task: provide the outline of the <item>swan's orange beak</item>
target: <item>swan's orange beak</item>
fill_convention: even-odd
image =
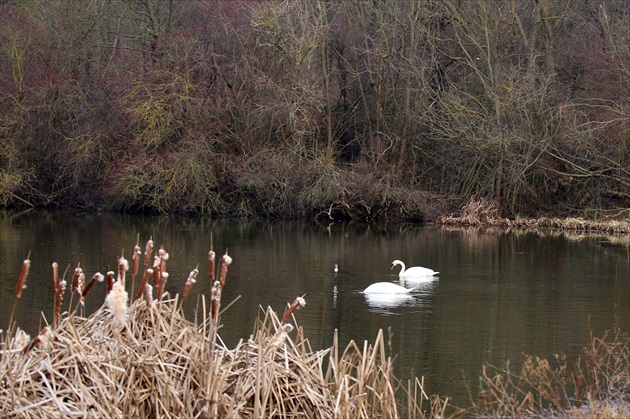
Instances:
[[[394,269],[394,265],[392,263],[390,270],[393,270]]]

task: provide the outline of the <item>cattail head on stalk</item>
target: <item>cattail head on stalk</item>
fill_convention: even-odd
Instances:
[[[153,273],[153,269],[149,268],[148,267],[145,271],[144,275],[139,288],[137,294],[136,298],[139,299],[142,295],[146,286],[148,285],[148,281],[151,276]]]
[[[82,269],[78,266],[77,266],[74,271],[74,272],[71,284],[71,293],[72,293],[76,292],[78,287],[79,277],[82,273]]]
[[[103,282],[104,280],[104,275],[99,272],[98,272],[93,275],[93,276],[82,291],[82,295],[84,298],[96,282]]]
[[[134,278],[137,274],[139,269],[140,258],[142,253],[141,248],[137,245],[135,245],[132,260],[132,275]]]
[[[209,268],[209,277],[212,282],[215,278],[215,263],[216,253],[212,250],[210,250],[208,254]]]
[[[31,260],[26,258],[23,262],[16,289],[16,299],[20,299],[22,295],[23,291],[26,287],[26,281],[30,268]]]
[[[22,355],[26,354],[32,350],[35,346],[39,346],[43,349],[47,349],[50,344],[50,340],[52,339],[52,332],[48,326],[46,326],[41,330],[39,334],[28,343],[22,350]]]
[[[80,305],[84,307],[84,297],[83,290],[86,284],[85,283],[85,275],[82,271],[78,276],[77,286],[76,290],[80,296]]]
[[[144,258],[144,264],[146,268],[147,268],[151,267],[151,258],[153,250],[153,240],[151,239],[147,241],[145,249]]]
[[[270,345],[277,348],[281,346],[285,342],[287,337],[290,332],[294,330],[294,326],[288,323],[284,324],[282,326],[278,329],[276,333],[272,338],[270,342]]]
[[[58,266],[57,262],[53,262],[52,265],[52,288],[53,292],[56,292],[57,287],[58,283]]]
[[[165,251],[163,247],[158,250],[160,265],[160,270],[163,272],[167,271],[166,270],[166,262],[169,258],[169,254]]]
[[[120,281],[124,287],[125,283],[126,271],[130,270],[129,269],[129,264],[127,260],[123,257],[121,256],[118,261],[118,281]]]
[[[225,285],[227,270],[228,266],[232,263],[232,259],[227,253],[222,256],[221,263],[219,280],[222,287]]]
[[[196,268],[191,271],[187,280],[185,286],[182,298],[182,304],[186,301],[189,295],[191,289],[194,283],[196,283],[196,279],[198,274],[198,269]]]
[[[63,295],[65,292],[67,286],[67,282],[65,280],[61,280],[56,287],[55,302],[53,317],[53,323],[55,326],[58,325],[59,319],[61,313],[61,309],[63,301]]]
[[[106,275],[107,275],[107,295],[112,291],[114,282],[114,272],[112,271],[108,271]]]
[[[168,272],[161,272],[159,282],[157,286],[156,287],[156,299],[161,300],[164,292],[165,286],[169,276]]]
[[[222,287],[219,280],[214,282],[211,292],[211,318],[216,321],[218,318],[218,316],[220,305]]]
[[[144,288],[144,297],[148,308],[152,307],[152,301],[153,287],[149,284],[147,283]]]
[[[296,310],[306,305],[306,303],[303,297],[296,297],[294,301],[287,309],[284,314],[282,318],[281,323],[285,323]]]

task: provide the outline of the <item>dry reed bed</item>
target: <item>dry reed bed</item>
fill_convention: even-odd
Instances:
[[[274,312],[268,309],[255,334],[232,349],[225,347],[218,338],[213,344],[207,336],[212,323],[197,327],[185,320],[172,300],[149,306],[137,299],[130,308],[128,325],[121,327],[116,324],[105,306],[87,318],[76,316],[63,318],[46,345],[28,352],[16,351],[4,355],[1,365],[0,408],[3,417],[53,417],[57,416],[132,417],[344,417],[352,418],[398,417],[392,381],[392,360],[386,356],[382,332],[374,345],[365,345],[362,349],[352,342],[341,354],[336,350],[312,351],[300,328],[295,343],[288,336]]]
[[[569,230],[583,232],[599,232],[613,234],[630,234],[630,223],[626,221],[610,220],[588,220],[581,218],[554,218],[542,217],[535,219],[530,219],[517,216],[514,220],[500,217],[496,204],[490,200],[473,197],[462,207],[460,216],[443,216],[436,219],[435,223],[439,225],[459,227],[506,228],[531,229],[548,229]]]
[[[113,272],[108,273],[108,296],[104,305],[86,318],[75,314],[80,303],[73,307],[71,296],[67,312],[61,313],[61,302],[66,286],[53,265],[53,287],[56,291],[54,321],[28,342],[19,328],[14,334],[10,324],[0,356],[0,416],[28,418],[53,417],[194,417],[210,418],[277,417],[399,418],[392,359],[386,354],[383,332],[379,333],[374,343],[360,346],[352,342],[341,352],[336,339],[331,349],[313,351],[301,328],[293,333],[296,310],[306,303],[298,296],[280,320],[271,309],[264,310],[250,338],[240,342],[232,349],[226,348],[218,334],[221,290],[225,282],[228,263],[221,262],[218,279],[214,279],[214,252],[209,252],[209,271],[213,284],[208,310],[202,297],[204,317],[198,325],[186,320],[177,297],[170,299],[153,298],[149,277],[156,272],[164,274],[166,256],[156,256],[154,263],[150,263],[153,243],[145,251],[145,271],[137,299],[128,306],[125,285],[126,260],[120,258],[117,281]],[[424,417],[422,402],[426,397],[419,382],[408,384],[407,393],[419,396],[407,402],[409,417]],[[84,276],[77,267],[70,290],[85,296]],[[428,409],[442,413],[447,405],[435,397]],[[132,273],[135,279],[142,254],[135,246]],[[168,275],[154,274],[155,286],[161,290]],[[186,284],[184,294],[188,295],[197,273],[195,269]],[[17,302],[28,273],[18,280]],[[157,295],[169,298],[167,293],[158,291]]]

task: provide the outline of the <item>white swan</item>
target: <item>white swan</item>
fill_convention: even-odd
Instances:
[[[410,293],[411,290],[408,288],[388,282],[378,282],[372,284],[365,289],[362,293],[369,294],[405,294]]]
[[[433,276],[438,274],[440,272],[433,271],[432,269],[421,267],[411,267],[407,270],[403,261],[398,260],[394,260],[391,265],[392,271],[396,265],[400,265],[402,267],[399,273],[399,278],[409,278],[428,277]]]

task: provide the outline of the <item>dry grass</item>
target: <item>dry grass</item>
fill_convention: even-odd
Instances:
[[[263,310],[250,338],[240,342],[232,349],[226,347],[219,336],[220,290],[226,284],[227,268],[232,259],[226,254],[221,258],[218,278],[214,283],[210,305],[202,299],[202,311],[207,314],[197,325],[186,320],[178,300],[164,293],[165,299],[152,297],[150,284],[143,285],[142,296],[121,310],[129,295],[123,288],[126,264],[122,263],[106,304],[87,317],[76,315],[77,307],[72,307],[72,298],[67,298],[67,312],[55,307],[55,321],[31,340],[19,329],[5,334],[0,357],[0,416],[28,418],[53,417],[172,417],[239,418],[245,417],[310,418],[397,418],[404,414],[411,418],[422,418],[444,413],[448,404],[434,396],[429,404],[420,379],[402,389],[393,375],[393,362],[386,352],[386,343],[381,331],[373,343],[360,345],[351,341],[345,349],[340,349],[336,337],[332,348],[314,351],[299,326],[294,332],[296,311],[306,303],[300,296],[288,308],[281,320],[270,308]],[[55,283],[57,303],[61,304],[66,287],[63,280]],[[407,403],[399,403],[396,398],[406,394]],[[155,264],[152,269],[166,269]]]
[[[465,227],[539,229],[568,230],[580,232],[597,232],[615,234],[630,234],[630,222],[611,219],[607,220],[588,220],[581,218],[554,218],[542,217],[534,219],[519,217],[514,219],[502,218],[495,203],[488,199],[473,197],[461,208],[460,216],[443,216],[436,219],[435,223],[442,226]]]
[[[486,365],[481,373],[482,389],[479,402],[472,409],[479,417],[521,417],[525,418],[544,417],[561,417],[603,419],[626,418],[630,417],[630,339],[618,331],[612,337],[592,338],[589,346],[585,348],[583,357],[574,365],[569,365],[565,357],[558,356],[552,361],[537,357],[527,356],[519,373],[511,371],[508,364],[505,370]]]

